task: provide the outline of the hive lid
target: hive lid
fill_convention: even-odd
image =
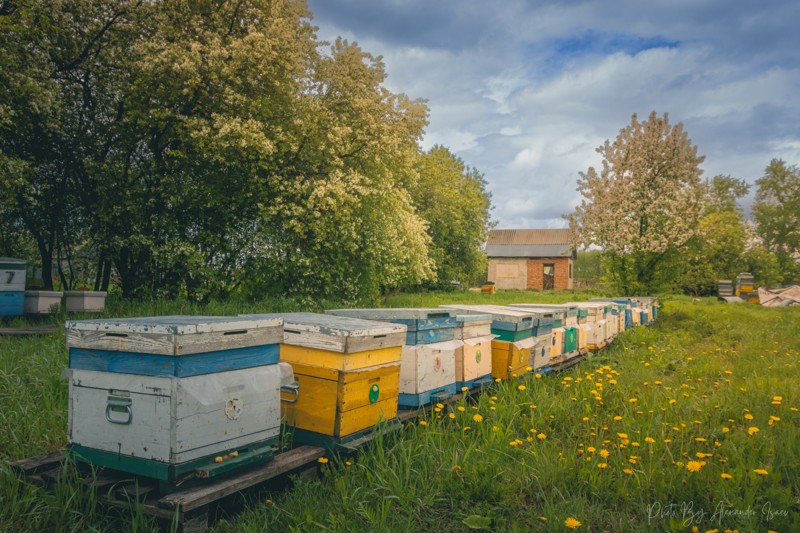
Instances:
[[[168,316],[102,319],[71,321],[65,322],[65,329],[69,331],[90,331],[119,333],[189,335],[207,333],[222,333],[245,329],[262,328],[281,326],[284,322],[281,318],[275,317],[256,319],[237,317],[199,316],[174,315]]]
[[[413,319],[425,320],[437,318],[448,318],[455,317],[455,313],[444,310],[440,308],[377,308],[373,309],[346,309],[326,310],[325,313],[333,315],[374,320]]]

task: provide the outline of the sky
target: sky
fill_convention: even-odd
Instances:
[[[613,140],[635,112],[642,121],[653,111],[669,114],[670,123],[681,123],[705,160],[703,178],[724,174],[753,183],[772,159],[779,158],[792,165],[800,163],[800,3],[796,0],[753,1],[739,0],[600,1],[449,0],[307,0],[320,39],[331,40],[340,37],[357,42],[364,51],[382,56],[388,76],[385,86],[393,92],[427,100],[431,115],[421,146],[444,145],[486,178],[494,207],[492,214],[498,228],[554,228],[567,226],[561,215],[570,213],[582,200],[576,189],[579,172],[599,166],[602,159],[595,149],[607,139]]]

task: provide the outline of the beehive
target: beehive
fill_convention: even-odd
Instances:
[[[522,340],[513,342],[498,340],[492,340],[492,377],[496,379],[507,379],[521,375],[527,372],[530,365],[531,349],[537,342],[534,337],[529,337]]]
[[[456,340],[463,340],[463,345],[456,352],[456,387],[459,391],[462,387],[472,388],[486,385],[491,382],[491,341],[493,337],[491,333],[491,315],[457,315]]]
[[[402,346],[406,338],[406,327],[398,324],[316,313],[288,313],[275,315],[248,315],[252,317],[280,317],[284,322],[284,333],[280,356],[282,361],[292,364],[300,395],[296,402],[283,402],[283,415],[285,422],[294,429],[293,440],[298,443],[317,445],[333,448],[359,437],[380,422],[394,419],[397,414],[397,406],[400,389],[400,367]]]
[[[456,330],[456,312],[438,308],[395,308],[393,309],[347,309],[326,311],[327,314],[383,321],[404,325],[409,329],[401,354],[400,380],[398,402],[399,406],[405,408],[417,407],[452,395],[456,390],[455,360],[457,349],[465,344],[460,340],[455,340]]]
[[[565,336],[565,328],[561,327],[557,327],[552,330],[551,339],[551,348],[550,353],[551,359],[555,360],[560,358],[564,354]]]
[[[21,316],[24,312],[24,296],[26,277],[26,262],[20,259],[4,258],[0,258],[0,316]]]
[[[327,310],[326,314],[377,321],[388,322],[405,325],[407,329],[405,345],[429,344],[451,340],[455,339],[456,321],[455,313],[438,308],[382,308],[380,309],[349,309]]]
[[[553,358],[552,354],[553,346],[553,333],[548,333],[533,338],[536,343],[531,347],[530,352],[529,366],[535,371],[547,370]]]
[[[231,317],[198,317],[172,316],[162,317],[72,321],[65,325],[70,369],[69,402],[69,432],[70,454],[77,459],[161,480],[165,488],[174,487],[186,480],[213,476],[254,461],[271,458],[279,443],[280,421],[280,390],[283,375],[291,374],[291,369],[279,367],[279,343],[284,335],[281,319],[254,320]],[[227,456],[226,460],[215,462],[218,456]]]

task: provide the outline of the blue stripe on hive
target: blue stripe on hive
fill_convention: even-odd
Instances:
[[[181,356],[173,356],[115,351],[95,350],[76,348],[69,348],[69,368],[75,369],[138,375],[185,377],[237,370],[279,363],[280,344],[270,344],[257,346],[215,351]]]

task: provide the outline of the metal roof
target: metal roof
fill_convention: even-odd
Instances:
[[[571,244],[530,244],[526,245],[518,244],[487,244],[486,249],[486,255],[490,258],[545,258],[550,257],[554,258],[571,256],[573,250]]]
[[[565,244],[570,245],[571,241],[571,236],[569,228],[563,229],[511,229],[491,230],[487,241],[487,245],[548,245]]]

